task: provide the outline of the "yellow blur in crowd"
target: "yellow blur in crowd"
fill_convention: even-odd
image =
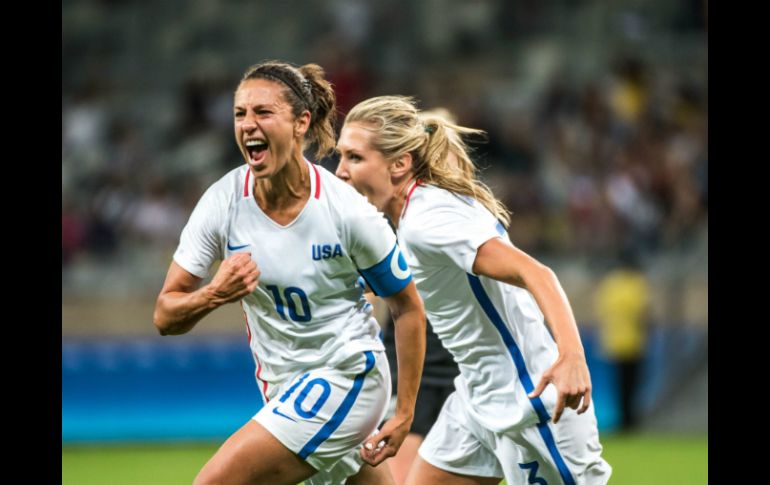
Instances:
[[[643,352],[646,344],[646,321],[650,298],[650,289],[645,276],[641,271],[630,268],[622,268],[611,271],[603,278],[597,290],[595,303],[600,329],[602,351],[610,358],[614,360],[629,360],[638,358]]]

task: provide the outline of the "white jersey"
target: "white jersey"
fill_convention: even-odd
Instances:
[[[332,367],[357,353],[385,350],[378,336],[380,330],[363,295],[363,288],[356,283],[361,273],[374,290],[384,297],[398,292],[411,281],[411,275],[400,253],[394,236],[384,217],[362,196],[323,168],[308,162],[311,182],[310,198],[300,213],[289,225],[283,226],[270,219],[260,208],[253,197],[253,181],[248,167],[244,165],[231,171],[210,187],[199,201],[182,233],[174,259],[182,268],[201,278],[207,277],[213,263],[239,252],[250,252],[261,273],[257,289],[242,300],[259,387],[266,401],[274,397],[280,383],[305,370],[321,366]]]
[[[413,273],[417,287],[424,301],[426,312],[435,332],[458,364],[461,373],[455,380],[458,395],[472,417],[488,429],[498,432],[520,428],[546,421],[555,403],[556,393],[550,385],[540,398],[530,400],[526,394],[533,391],[542,374],[558,357],[557,347],[544,322],[544,317],[530,292],[483,276],[474,275],[472,269],[478,249],[484,242],[494,238],[510,241],[502,226],[484,206],[471,198],[460,196],[435,186],[415,184],[411,187],[398,228],[399,244]]]

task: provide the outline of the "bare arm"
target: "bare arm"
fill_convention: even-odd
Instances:
[[[426,320],[423,304],[413,281],[393,296],[383,298],[389,306],[394,323],[398,369],[397,398],[395,415],[385,423],[379,433],[367,440],[361,452],[362,458],[374,467],[390,456],[395,455],[409,431],[414,417],[415,404],[423,367],[425,350]],[[383,442],[382,448],[378,448],[379,442]]]
[[[256,289],[260,272],[249,253],[238,253],[223,261],[212,281],[200,288],[202,279],[188,272],[175,262],[171,263],[166,279],[156,302],[154,313],[154,324],[161,335],[179,335],[190,331],[200,319],[223,304],[239,300]]]
[[[579,415],[589,408],[591,397],[591,382],[584,351],[572,310],[565,293],[553,271],[522,251],[498,238],[489,240],[479,247],[473,267],[474,273],[482,275],[526,289],[531,292],[542,311],[556,341],[559,353],[558,359],[543,375],[541,380],[529,397],[533,398],[540,395],[550,381],[557,389],[557,400],[553,418],[554,423],[558,422],[565,406],[578,410]]]

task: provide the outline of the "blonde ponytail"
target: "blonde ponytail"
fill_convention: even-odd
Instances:
[[[346,116],[345,123],[359,122],[367,125],[374,131],[373,146],[388,159],[395,159],[405,153],[411,153],[413,158],[413,170],[416,177],[424,182],[458,194],[472,197],[481,203],[507,228],[510,222],[510,212],[494,195],[490,188],[477,178],[477,169],[467,153],[467,147],[462,139],[462,135],[483,134],[483,130],[458,126],[447,109],[439,109],[421,112],[417,109],[413,98],[401,96],[382,96],[369,99],[358,104]]]

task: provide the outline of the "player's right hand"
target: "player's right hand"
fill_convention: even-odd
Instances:
[[[362,459],[371,466],[375,467],[388,458],[395,455],[409,432],[412,423],[412,419],[405,419],[396,415],[385,422],[379,431],[376,430],[365,442],[359,452]]]
[[[556,403],[553,411],[553,423],[557,423],[566,407],[577,410],[577,414],[581,414],[587,411],[591,402],[591,380],[585,357],[582,353],[560,354],[552,366],[544,372],[538,385],[528,396],[531,399],[538,398],[550,382],[556,387],[557,395]]]
[[[217,272],[209,285],[213,298],[222,303],[234,302],[255,291],[258,283],[258,279],[261,274],[255,262],[253,261],[249,252],[235,254],[228,258],[222,261]]]

